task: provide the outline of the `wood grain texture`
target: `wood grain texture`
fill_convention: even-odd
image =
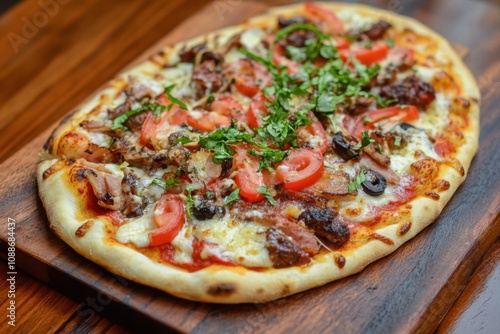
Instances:
[[[2,121],[0,125],[0,162],[13,153],[59,119],[138,56],[147,48],[164,36],[186,18],[197,11],[208,0],[194,0],[187,3],[181,0],[157,1],[147,1],[124,0],[119,2],[90,0],[81,1],[53,0],[59,10],[51,17],[46,13],[47,23],[39,28],[34,25],[36,16],[47,12],[34,0],[25,0],[2,16],[9,19],[0,20],[0,30],[3,35],[14,33],[27,42],[14,45],[5,37],[0,38],[0,80],[3,84],[0,93],[0,101]],[[33,24],[34,30],[29,34],[22,34],[29,31],[27,22]]]
[[[500,319],[498,315],[500,308],[500,239],[497,239],[486,256],[483,261],[474,274],[471,280],[449,312],[437,330],[437,334],[446,333],[495,333],[500,327]]]
[[[480,83],[483,97],[481,148],[472,165],[469,177],[453,198],[438,221],[390,256],[375,263],[359,274],[323,287],[270,303],[229,306],[194,303],[178,299],[110,274],[76,254],[49,231],[45,214],[37,197],[34,170],[37,160],[36,154],[49,132],[43,133],[1,165],[0,178],[7,181],[0,184],[0,209],[3,225],[7,216],[15,218],[17,222],[18,266],[76,300],[77,304],[66,304],[71,312],[63,311],[60,317],[66,317],[62,331],[86,329],[93,325],[106,327],[95,313],[99,311],[131,328],[169,329],[197,333],[246,332],[330,332],[333,328],[338,332],[433,332],[467,282],[481,259],[500,234],[500,226],[496,220],[500,207],[498,162],[500,158],[498,125],[500,116],[496,109],[500,102],[499,94],[500,64],[496,58],[500,42],[500,9],[470,0],[452,1],[402,1],[401,13],[416,17],[447,37],[465,46],[470,51],[465,60]],[[44,96],[41,104],[32,102],[24,113],[29,113],[26,124],[37,115],[41,120],[34,120],[29,130],[5,127],[3,131],[12,131],[4,143],[11,145],[16,139],[15,131],[34,132],[45,129],[147,47],[142,39],[150,31],[142,30],[142,37],[131,37],[133,41],[142,41],[142,49],[117,43],[107,50],[107,43],[114,43],[111,31],[103,41],[92,45],[92,54],[84,53],[75,66],[54,67],[56,91],[52,85],[30,86],[34,97]],[[266,3],[242,2],[230,8],[222,18],[212,3],[173,31],[158,43],[178,41],[218,27],[236,23],[264,9]],[[370,3],[386,9],[394,1],[378,1]],[[103,26],[112,24],[108,13],[108,21],[102,18],[101,27],[117,32],[121,30]],[[73,21],[85,20],[85,12],[72,16]],[[87,6],[108,6],[95,1],[86,1]],[[62,84],[57,82],[69,75],[72,79]],[[29,63],[22,63],[16,68],[20,71]],[[91,38],[86,34],[74,32],[82,38]],[[12,57],[1,65],[18,61]],[[80,57],[80,53],[71,51],[68,55]],[[79,88],[70,87],[76,79]],[[88,9],[95,16],[100,10]],[[122,43],[133,43],[123,36]],[[120,17],[119,22],[126,21],[126,15]],[[14,83],[23,88],[21,80]],[[42,54],[43,46],[35,52]],[[122,54],[129,59],[122,62]],[[112,61],[120,61],[120,68]],[[3,154],[8,151],[1,144]],[[13,78],[16,71],[9,70]],[[476,28],[464,30],[463,26]],[[93,66],[84,65],[89,60]],[[68,20],[68,27],[75,23]],[[3,102],[7,95],[0,96]],[[79,71],[74,77],[73,70]]]

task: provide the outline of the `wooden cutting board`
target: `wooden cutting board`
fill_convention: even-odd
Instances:
[[[38,160],[37,154],[51,130],[50,128],[1,165],[0,172],[0,207],[2,226],[7,224],[8,217],[16,219],[16,266],[81,302],[78,313],[82,317],[89,317],[98,311],[136,330],[170,330],[199,333],[256,332],[389,332],[432,332],[467,282],[481,258],[500,234],[498,214],[500,205],[498,164],[500,160],[500,134],[496,128],[500,122],[498,113],[499,95],[488,88],[483,93],[482,128],[480,150],[471,167],[469,177],[454,196],[437,221],[393,254],[371,265],[357,275],[302,293],[265,304],[221,305],[203,304],[182,300],[111,274],[77,254],[49,231],[46,215],[38,198],[34,171]],[[263,2],[216,1],[178,27],[134,63],[144,59],[161,45],[172,43],[221,27],[237,23],[265,9],[268,5]],[[491,72],[494,54],[473,56],[466,61],[476,76],[487,80],[485,73]],[[418,15],[426,22],[434,22],[442,33],[457,31],[461,21],[448,19],[448,27],[440,27],[433,18],[440,13],[429,14],[420,12],[410,5],[403,8],[403,13]],[[470,51],[482,46],[481,39],[471,39]],[[1,252],[6,253],[6,234],[1,233]]]

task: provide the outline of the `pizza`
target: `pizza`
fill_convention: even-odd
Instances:
[[[358,272],[372,262],[392,252],[438,218],[446,203],[463,181],[478,146],[480,93],[474,78],[445,39],[413,19],[364,6],[329,3],[306,3],[274,8],[246,22],[164,48],[143,63],[117,76],[103,89],[61,122],[44,145],[37,173],[39,192],[53,232],[80,254],[112,272],[179,297],[197,301],[220,303],[266,302],[316,287]]]

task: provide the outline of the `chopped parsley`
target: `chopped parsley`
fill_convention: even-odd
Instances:
[[[401,136],[395,136],[394,139],[394,145],[399,147],[401,144],[401,140],[402,140]]]
[[[394,48],[395,44],[394,40],[390,38],[386,38],[385,40],[387,44],[390,48]]]
[[[261,186],[256,189],[257,191],[258,192],[265,196],[266,198],[273,206],[277,204],[276,200],[273,197],[269,191],[269,190],[267,186]]]
[[[357,150],[358,151],[376,141],[372,138],[370,136],[368,132],[369,131],[365,131],[363,132],[362,133],[362,137],[361,144],[360,142],[357,146],[353,147],[353,150]]]
[[[252,155],[260,157],[259,168],[256,172],[260,172],[262,169],[266,169],[274,173],[275,169],[271,166],[274,164],[282,161],[286,157],[291,153],[288,149],[283,151],[266,147],[260,151],[253,149],[247,151]]]
[[[180,185],[176,180],[176,179],[172,177],[165,181],[158,179],[153,179],[152,184],[154,184],[166,189],[166,188]]]
[[[216,163],[222,163],[226,159],[231,159],[236,152],[229,146],[232,144],[236,144],[242,142],[249,142],[253,139],[253,134],[241,132],[237,127],[235,120],[232,120],[230,127],[225,128],[221,128],[199,138],[199,147],[205,148],[214,152],[213,161]]]
[[[237,188],[231,194],[225,198],[224,203],[225,206],[229,205],[230,203],[235,201],[239,199],[240,190],[241,189]]]
[[[134,109],[120,115],[114,119],[111,128],[113,130],[119,129],[123,131],[127,131],[128,129],[124,124],[129,118],[141,112],[145,111],[152,110],[155,115],[158,115],[167,108],[165,106],[153,103],[148,103],[138,108]]]
[[[234,120],[228,128],[221,128],[199,138],[199,146],[214,152],[213,161],[220,164],[226,159],[231,159],[235,153],[233,145],[244,142],[255,146],[248,150],[249,154],[259,157],[259,171],[266,169],[274,171],[273,166],[283,160],[289,153],[288,148],[297,148],[297,128],[312,123],[311,111],[322,114],[329,118],[334,127],[333,115],[338,105],[358,96],[374,98],[378,105],[385,106],[395,101],[386,100],[367,91],[367,86],[380,70],[380,65],[366,66],[351,56],[347,61],[342,60],[334,44],[331,36],[325,34],[312,24],[306,23],[297,23],[278,30],[266,56],[257,55],[244,48],[238,49],[242,54],[266,67],[271,75],[272,85],[261,89],[267,99],[266,104],[268,114],[262,118],[262,125],[254,129],[254,134],[249,130],[238,129]],[[274,45],[291,33],[297,30],[310,30],[317,36],[307,40],[304,47],[287,46],[284,50],[289,58],[303,64],[291,75],[286,66],[274,64],[273,57]],[[361,142],[355,149],[359,150],[375,141],[365,133]],[[295,97],[306,97],[306,101],[297,112],[292,102]],[[319,68],[314,62],[320,56],[326,61]],[[207,99],[212,100],[212,94]]]
[[[187,198],[186,211],[187,215],[191,220],[192,218],[192,209],[194,202],[194,200],[192,196],[192,191],[196,190],[196,188],[195,187],[191,185],[187,185],[185,189],[186,189],[187,193]]]
[[[355,191],[365,180],[365,177],[364,170],[361,168],[359,172],[354,181],[350,182],[349,185],[348,192],[351,193]]]
[[[167,86],[164,91],[165,94],[172,103],[168,106],[168,110],[170,111],[173,105],[173,104],[177,104],[180,108],[187,110],[187,106],[180,100],[172,95],[171,92],[175,87],[175,83],[171,85]]]
[[[174,144],[176,144],[180,143],[184,145],[185,144],[189,143],[194,142],[193,140],[186,136],[183,136],[174,141]]]

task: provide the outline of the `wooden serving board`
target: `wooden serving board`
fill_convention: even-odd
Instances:
[[[46,215],[37,194],[35,171],[39,151],[51,129],[46,131],[2,164],[0,170],[0,208],[3,230],[8,217],[16,219],[16,266],[81,302],[77,314],[82,317],[90,317],[97,311],[135,330],[171,330],[196,333],[326,332],[430,332],[435,329],[463,288],[483,256],[500,234],[499,214],[500,202],[499,148],[500,136],[498,130],[500,97],[487,87],[483,92],[482,124],[480,150],[472,164],[469,176],[446,207],[437,221],[391,255],[371,265],[358,274],[322,287],[265,304],[217,305],[186,301],[111,274],[77,254],[49,231]],[[163,39],[134,63],[144,59],[161,45],[176,42],[221,27],[237,23],[265,9],[269,5],[263,2],[218,1],[203,9]],[[431,13],[419,11],[412,3],[403,8],[403,14],[416,16],[450,38],[462,41],[454,35],[462,23],[455,17],[448,17],[446,28]],[[477,77],[495,83],[487,74],[494,68],[494,54],[476,54],[472,51],[466,62]],[[484,41],[471,33],[466,42],[470,50],[484,50]],[[1,233],[1,253],[6,254],[6,233]],[[465,7],[478,4],[462,1],[461,6]]]

